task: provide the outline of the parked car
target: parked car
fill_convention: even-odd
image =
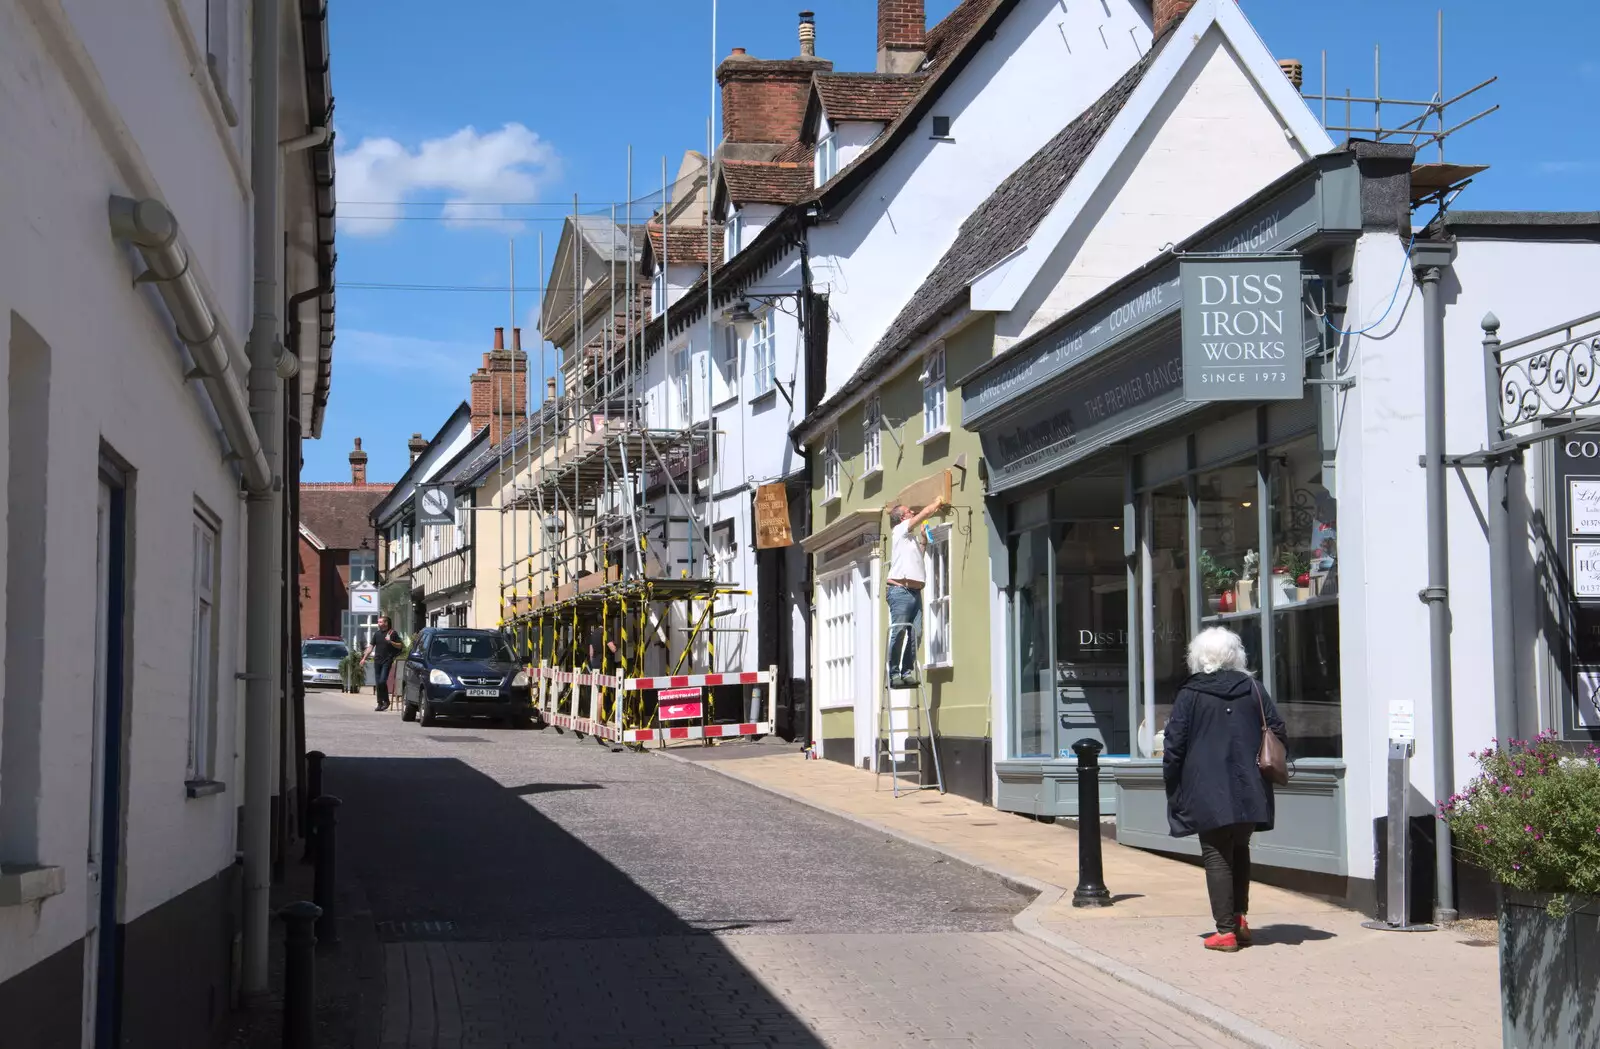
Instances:
[[[349,651],[343,640],[335,637],[314,636],[305,639],[302,644],[302,678],[306,687],[342,687],[341,666]]]
[[[509,724],[526,724],[534,714],[528,673],[516,663],[505,637],[496,631],[458,628],[427,628],[417,636],[403,664],[401,689],[402,719],[408,721],[419,719],[423,725],[432,725],[437,717],[495,717]]]

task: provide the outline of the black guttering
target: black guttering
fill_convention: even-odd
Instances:
[[[313,124],[328,129],[325,141],[309,150],[316,216],[315,231],[317,250],[319,317],[319,359],[313,388],[312,415],[309,431],[314,438],[319,437],[331,386],[332,348],[335,336],[335,246],[336,220],[334,138],[332,128],[334,106],[327,18],[327,0],[300,0],[303,60],[308,114]]]
[[[377,527],[410,499],[410,494],[405,498],[395,502],[397,495],[408,483],[412,483],[420,465],[425,461],[427,454],[426,449],[408,468],[391,488],[390,492],[373,509],[369,515],[370,521]],[[452,413],[434,436],[428,443],[428,451],[439,441],[460,416],[470,416],[471,408],[464,400]]]

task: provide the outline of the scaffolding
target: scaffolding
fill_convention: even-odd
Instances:
[[[707,284],[717,250],[709,217],[709,166],[700,154],[689,153],[676,181],[668,182],[663,159],[661,192],[633,199],[630,150],[628,200],[583,210],[574,200],[547,287],[540,243],[539,408],[517,420],[500,448],[500,622],[533,679],[542,715],[553,726],[618,744],[770,733],[770,698],[764,724],[749,703],[763,689],[771,696],[772,673],[717,675],[718,635],[733,632],[717,627],[717,602],[747,592],[719,572],[708,532],[713,484],[697,485],[702,470],[714,477],[718,436],[710,415],[698,421],[672,399],[651,395],[651,381],[663,382],[644,338],[652,325],[666,325],[666,312],[650,317],[651,296],[636,267],[647,239],[656,235],[661,252],[679,235],[705,237]],[[666,727],[656,691],[670,679],[706,690],[697,716]],[[596,256],[603,262],[601,275],[585,272]],[[736,697],[739,705],[732,721],[725,716]]]

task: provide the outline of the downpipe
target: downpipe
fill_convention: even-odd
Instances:
[[[1427,586],[1419,596],[1428,607],[1429,622],[1434,793],[1436,803],[1442,803],[1454,792],[1453,725],[1448,556],[1448,529],[1445,457],[1445,418],[1446,396],[1443,298],[1441,284],[1455,257],[1454,242],[1417,241],[1412,251],[1412,267],[1422,289],[1424,342],[1425,476],[1427,541]],[[1434,925],[1444,925],[1456,920],[1452,840],[1448,824],[1438,819],[1436,827]]]
[[[280,0],[253,0],[252,13],[251,175],[253,199],[253,321],[249,339],[248,405],[271,477],[271,484],[250,490],[247,501],[245,787],[242,849],[245,861],[245,895],[243,941],[243,994],[248,1001],[262,1002],[269,993],[272,774],[278,745],[277,700],[281,690],[280,620],[283,600],[280,584],[282,498],[280,409],[278,267],[280,142],[278,53]]]

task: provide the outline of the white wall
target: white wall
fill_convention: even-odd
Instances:
[[[997,319],[996,338],[1000,346],[1038,331],[1152,259],[1167,244],[1180,242],[1308,158],[1303,149],[1289,137],[1219,28],[1213,24],[1119,157],[1057,246],[1043,245],[1051,253],[1038,277],[1012,310]],[[1108,135],[1102,146],[1114,144]]]
[[[220,447],[198,386],[185,383],[179,346],[154,291],[131,286],[140,265],[110,237],[106,199],[129,188],[110,152],[116,129],[90,118],[35,30],[21,0],[0,0],[0,123],[14,147],[0,150],[0,353],[10,344],[13,312],[39,333],[50,348],[49,433],[9,453],[48,455],[46,570],[38,612],[45,648],[39,861],[65,867],[66,891],[35,906],[0,908],[0,981],[82,937],[86,916],[84,855],[89,833],[98,463],[102,441],[136,469],[132,515],[126,819],[123,921],[128,921],[214,875],[233,862],[235,819],[244,784],[234,755],[242,644],[243,507],[236,476],[220,462]],[[71,0],[65,5],[167,203],[176,215],[233,334],[248,330],[249,208],[227,165],[224,143],[199,100],[206,78],[191,78],[170,18],[160,5],[107,5]],[[217,768],[227,793],[191,800],[185,798],[192,586],[192,507],[199,498],[221,518]]]
[[[827,393],[837,390],[853,373],[902,306],[952,242],[959,225],[998,183],[1113,84],[1151,46],[1148,5],[1127,0],[1107,0],[1107,4],[1060,4],[1054,0],[1022,0],[943,94],[929,115],[951,116],[952,141],[931,141],[929,120],[911,132],[844,211],[811,231],[811,248],[817,289],[828,293],[835,318],[829,337]]]
[[[844,121],[829,126],[836,136],[835,141],[838,165],[841,170],[860,156],[886,127],[884,123],[855,121]]]

